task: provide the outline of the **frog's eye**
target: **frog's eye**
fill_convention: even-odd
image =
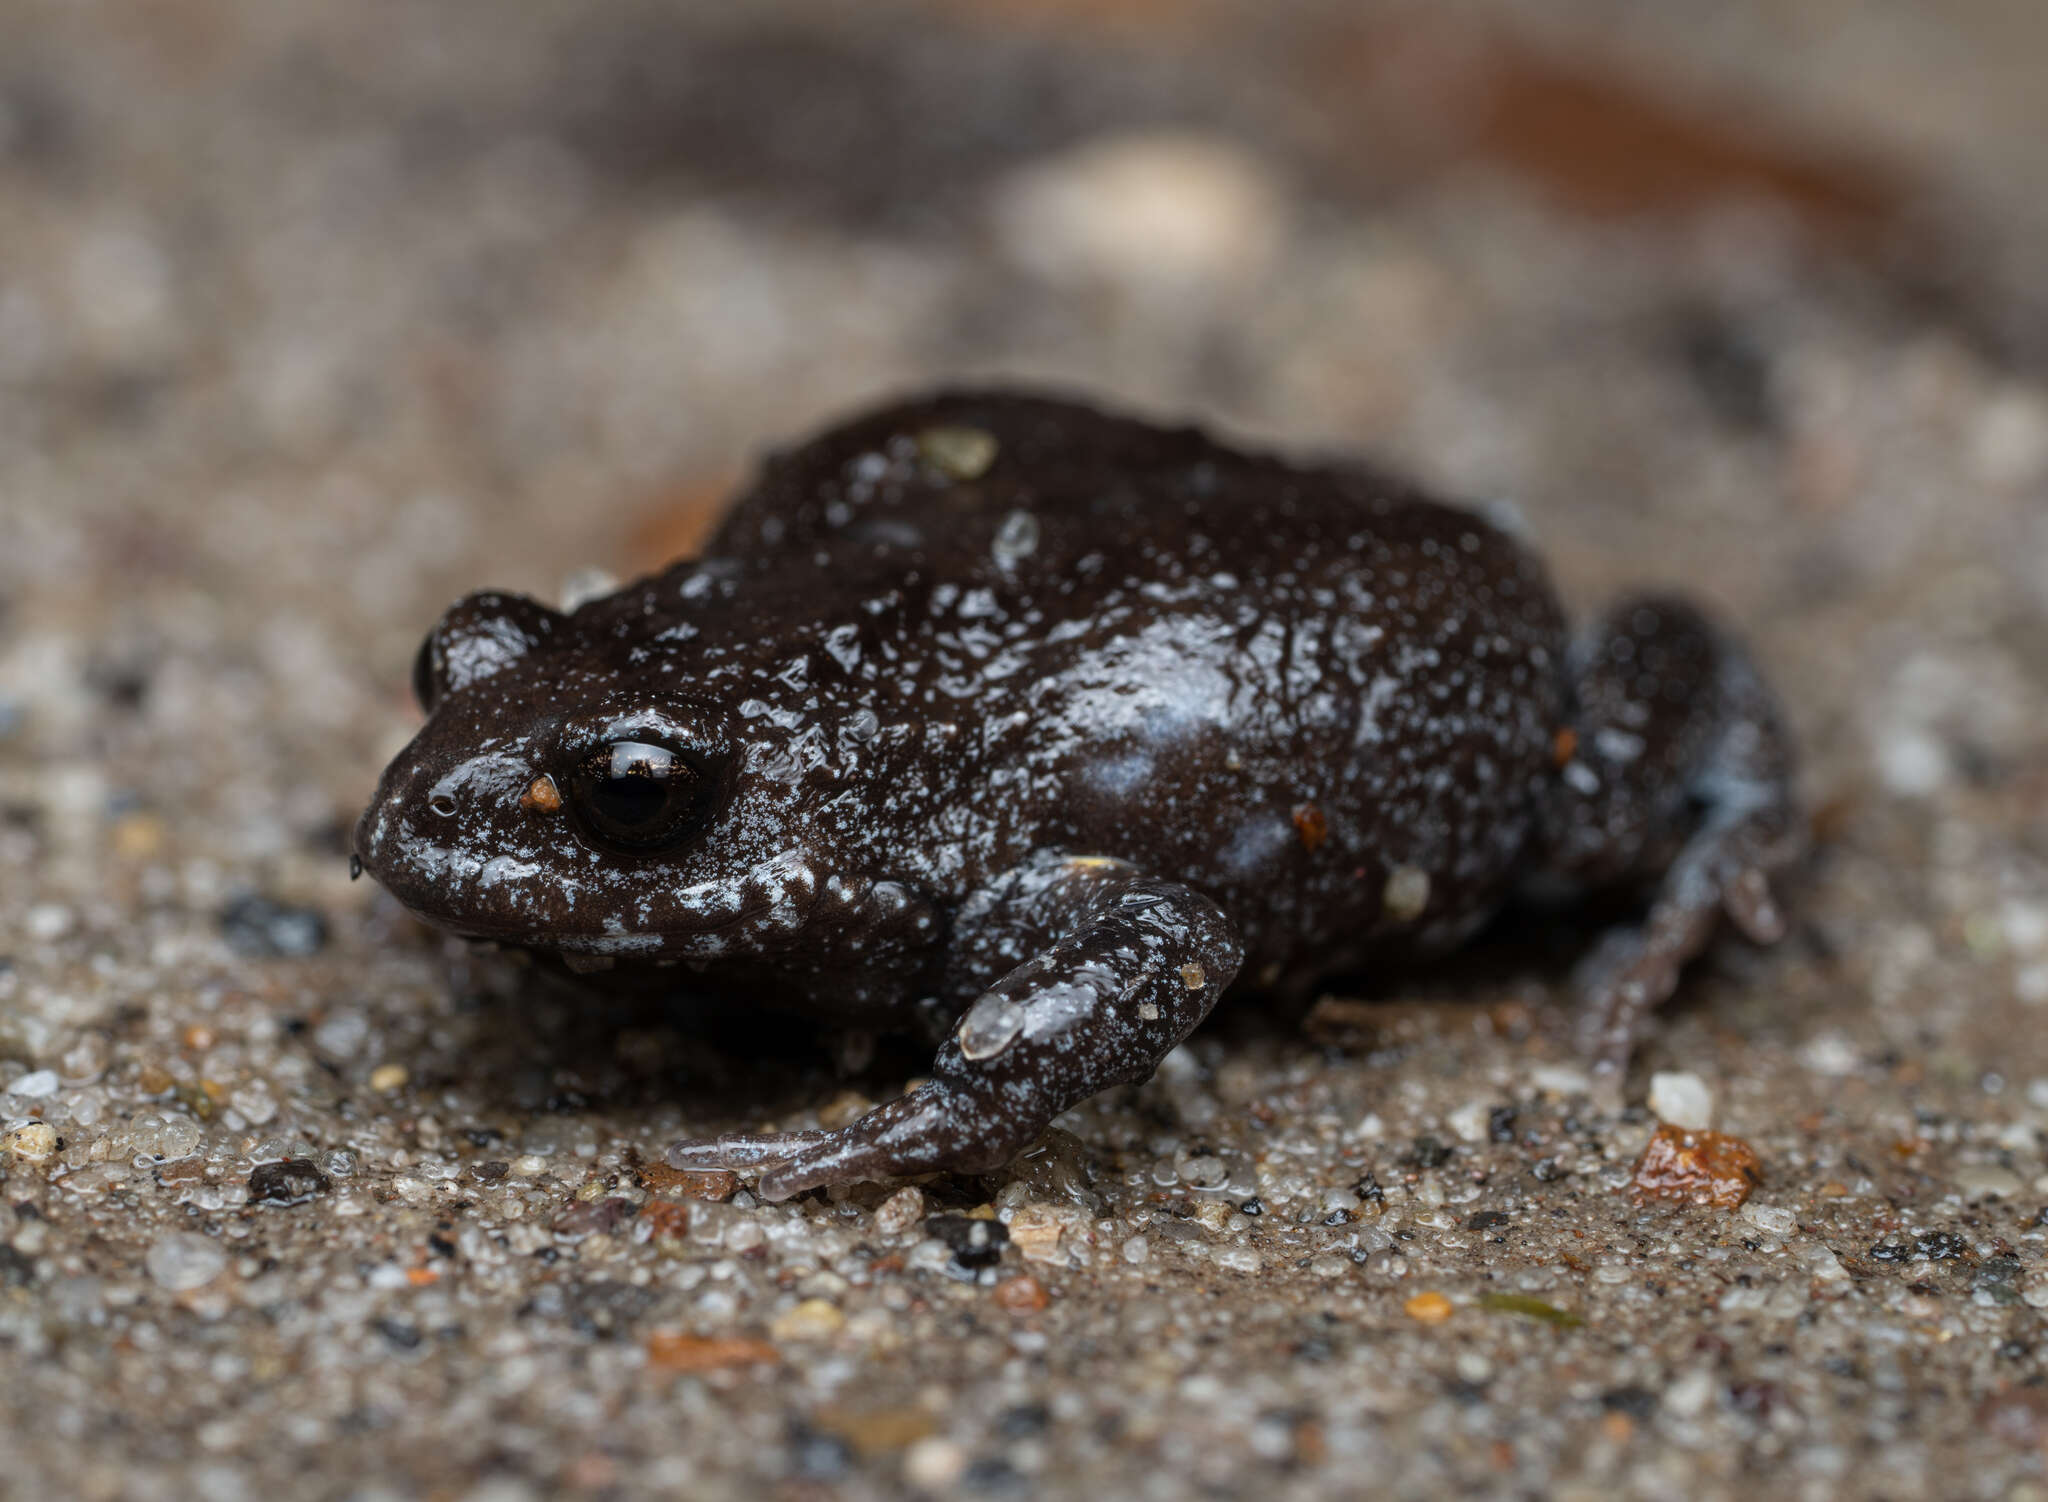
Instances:
[[[673,846],[700,827],[708,813],[717,782],[715,765],[701,755],[646,742],[620,740],[598,748],[583,759],[566,780],[572,806],[590,837],[599,844],[632,853],[646,853]]]

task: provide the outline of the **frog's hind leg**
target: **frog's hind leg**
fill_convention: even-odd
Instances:
[[[1770,882],[1805,850],[1807,828],[1793,796],[1793,749],[1778,707],[1742,648],[1682,600],[1647,598],[1624,603],[1586,633],[1574,649],[1572,727],[1559,742],[1560,774],[1544,818],[1549,880],[1582,889],[1653,882],[1651,905],[1642,926],[1611,932],[1579,968],[1578,981],[1585,1003],[1580,1040],[1602,1075],[1618,1079],[1649,1016],[1675,990],[1682,967],[1707,945],[1723,912],[1756,943],[1774,942],[1785,930]]]

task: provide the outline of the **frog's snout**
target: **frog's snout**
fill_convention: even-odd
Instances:
[[[403,842],[402,823],[403,796],[394,792],[391,772],[387,771],[375,795],[356,821],[351,840],[349,857],[351,879],[357,879],[366,874],[397,896],[409,907],[416,907],[399,872],[395,870],[394,852]]]
[[[388,769],[380,781],[377,791],[354,824],[349,847],[350,874],[353,881],[366,873],[386,885],[381,859],[382,851],[388,837],[388,815],[390,771]]]
[[[495,751],[463,758],[451,766],[437,759],[401,757],[386,770],[374,799],[357,823],[353,853],[364,869],[395,891],[411,877],[442,873],[467,850],[503,842],[493,837],[524,818],[519,808],[537,776],[524,755]]]

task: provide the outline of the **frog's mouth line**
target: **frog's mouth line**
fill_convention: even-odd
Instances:
[[[562,957],[572,970],[608,969],[618,961],[640,959],[662,964],[699,956],[663,954],[668,939],[692,940],[719,936],[767,917],[777,906],[772,898],[750,905],[701,927],[623,935],[544,935],[516,925],[491,926],[440,922],[422,913],[415,913],[425,921],[472,944]],[[621,940],[633,941],[620,948]],[[577,961],[598,962],[580,965]]]
[[[533,942],[514,942],[459,935],[474,953],[513,956],[519,963],[539,967],[558,965],[571,976],[579,977],[617,973],[627,975],[657,974],[692,966],[701,969],[709,962],[709,957],[694,955],[621,955],[580,953]]]
[[[449,910],[451,902],[485,889],[477,878],[497,862],[462,862],[455,851],[442,851],[448,858],[438,869],[450,873],[437,882],[392,881],[388,873],[367,862],[364,868],[411,913],[427,924],[466,940],[543,953],[590,962],[586,968],[609,968],[624,959],[657,962],[713,958],[731,951],[742,933],[753,948],[765,939],[794,936],[809,920],[819,885],[814,870],[791,851],[757,864],[736,881],[703,882],[666,896],[663,922],[634,930],[618,917],[606,919],[602,931],[569,931],[549,927],[538,912],[533,919],[492,917]],[[419,900],[429,892],[439,899],[438,906]],[[538,908],[548,908],[547,893],[542,891]]]

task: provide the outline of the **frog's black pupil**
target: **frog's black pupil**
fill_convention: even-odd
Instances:
[[[628,830],[652,825],[660,818],[669,803],[675,766],[673,755],[659,748],[633,743],[621,743],[610,748],[606,777],[597,783],[592,795],[597,810],[610,822]]]
[[[698,808],[704,779],[692,761],[662,746],[621,740],[592,753],[572,781],[572,789],[589,829],[602,839],[635,848],[654,848],[681,836]]]

